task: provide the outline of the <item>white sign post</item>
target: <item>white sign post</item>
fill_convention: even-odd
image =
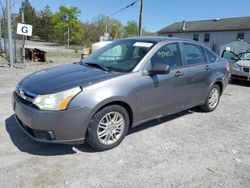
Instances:
[[[17,34],[27,36],[32,36],[32,25],[30,25],[18,23],[17,26]]]

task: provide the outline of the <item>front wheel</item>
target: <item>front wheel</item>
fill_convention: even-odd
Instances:
[[[214,111],[217,107],[219,103],[221,92],[220,87],[217,85],[213,85],[210,90],[205,102],[201,107],[202,110],[206,112],[209,112]]]
[[[126,135],[128,131],[129,125],[129,117],[127,111],[121,106],[115,105],[111,105],[113,106],[108,106],[104,108],[97,112],[95,116],[93,117],[89,126],[86,139],[87,143],[95,149],[100,151],[105,150],[111,149],[115,147],[120,144],[123,139]]]

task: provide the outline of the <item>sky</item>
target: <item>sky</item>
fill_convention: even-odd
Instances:
[[[246,16],[250,16],[249,6],[250,0],[178,0],[144,0],[143,26],[147,31],[155,32],[175,22],[183,21],[184,20],[188,21],[209,19],[222,18],[241,17]],[[54,12],[58,11],[58,7],[61,5],[72,6],[77,6],[81,11],[80,21],[90,21],[96,17],[100,14],[109,15],[126,6],[135,1],[136,0],[29,0],[31,4],[35,9],[39,11],[47,5],[51,7],[52,11]],[[138,2],[133,6],[113,16],[113,18],[120,20],[124,25],[129,21],[134,20],[139,21],[139,15],[140,3]],[[13,8],[13,12],[18,12],[20,5],[22,0],[12,0],[16,3]]]

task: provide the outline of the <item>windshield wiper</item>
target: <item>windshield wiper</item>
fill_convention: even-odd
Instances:
[[[105,66],[95,63],[86,63],[88,62],[82,64],[87,64],[85,65],[90,66],[101,69],[105,71],[111,71],[106,67]]]

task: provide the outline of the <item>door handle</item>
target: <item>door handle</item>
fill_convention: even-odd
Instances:
[[[175,74],[175,77],[181,77],[185,74],[183,72],[179,71],[178,70]]]
[[[205,69],[208,71],[210,71],[212,68],[208,65],[206,65]]]

